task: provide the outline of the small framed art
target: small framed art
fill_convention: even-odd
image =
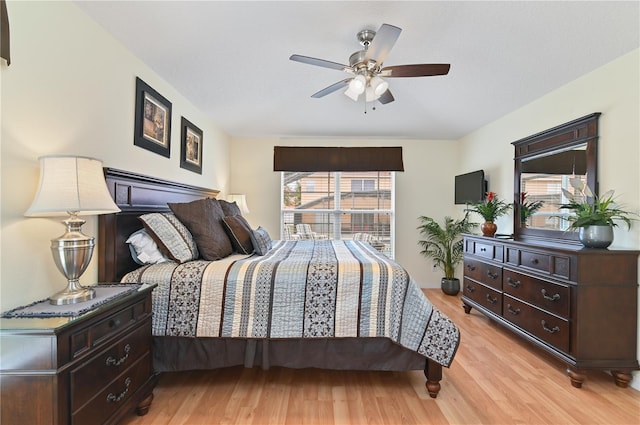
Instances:
[[[172,103],[139,78],[136,78],[135,130],[134,139],[134,145],[138,146],[169,158],[170,154],[171,116]]]
[[[197,173],[202,175],[202,160],[203,138],[203,133],[200,129],[182,116],[181,121],[181,158],[180,167]]]

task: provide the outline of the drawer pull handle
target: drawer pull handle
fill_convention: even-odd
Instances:
[[[115,394],[111,393],[110,392],[107,396],[107,401],[110,402],[118,402],[122,400],[125,396],[128,393],[131,382],[131,378],[128,377],[125,381],[125,388],[120,394],[116,396]]]
[[[497,303],[498,299],[494,297],[490,297],[492,296],[490,294],[486,294],[486,298],[489,303],[493,304]]]
[[[486,248],[480,248],[481,253],[482,252],[486,252]]]
[[[512,304],[508,304],[507,308],[509,313],[513,314],[511,315],[516,315],[520,314],[521,310],[522,309],[518,308],[514,310],[511,305]]]
[[[466,285],[466,287],[467,291],[471,293],[475,291],[475,287],[474,287],[470,285]]]
[[[530,261],[533,265],[534,263],[534,265],[539,263],[539,260],[535,258],[534,258]]]
[[[475,271],[476,267],[470,264],[469,264],[466,266],[469,271]]]
[[[130,344],[126,344],[124,348],[125,355],[119,359],[115,359],[114,357],[110,356],[106,359],[106,365],[109,366],[118,366],[122,364],[126,361],[129,356],[129,355],[131,348]]]
[[[518,281],[514,281],[511,277],[508,277],[507,280],[508,285],[514,288],[518,288],[521,284],[521,281],[517,280]]]
[[[547,291],[544,289],[542,289],[541,292],[544,299],[555,302],[559,300],[560,299],[560,295],[557,293],[552,296],[548,295]]]
[[[119,319],[112,319],[109,324],[112,328],[120,326],[121,322],[121,320]]]
[[[550,333],[556,333],[560,331],[560,329],[558,326],[554,326],[553,328],[548,327],[548,326],[545,320],[542,320],[541,323],[544,330]]]
[[[487,276],[495,280],[496,279],[498,278],[498,273],[493,273],[489,270],[487,270]]]

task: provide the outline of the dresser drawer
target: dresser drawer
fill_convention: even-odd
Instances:
[[[503,272],[504,276],[503,281],[503,291],[508,294],[514,297],[541,308],[542,309],[568,319],[570,315],[570,288],[550,282],[535,278],[506,269]]]
[[[565,353],[569,353],[570,337],[570,327],[568,321],[547,313],[534,307],[505,294],[504,297],[504,310],[503,317],[510,322],[518,326],[524,330],[551,345],[557,349]]]
[[[515,266],[520,266],[547,275],[551,275],[569,280],[576,279],[571,274],[571,269],[572,257],[567,255],[541,253],[536,251],[531,251],[518,248],[506,247],[505,263]]]
[[[143,385],[152,373],[150,352],[147,352],[139,359],[107,386],[100,389],[96,388],[97,394],[76,412],[72,410],[71,423],[75,425],[98,424],[104,423],[111,416],[135,394],[136,390]]]
[[[102,342],[123,332],[129,326],[149,315],[151,311],[151,301],[146,299],[142,299],[137,302],[132,304],[101,321],[79,331],[73,333],[70,337],[70,342],[71,346],[70,355],[72,359],[84,354],[89,350]]]
[[[471,241],[466,247],[466,252],[482,257],[496,261],[501,262],[503,261],[503,255],[504,249],[502,245],[482,241]]]
[[[151,340],[150,319],[143,325],[120,341],[115,343],[95,356],[89,361],[81,364],[79,368],[71,371],[70,376],[71,406],[72,412],[78,409],[94,395],[96,391],[104,387],[145,354],[150,351]]]
[[[464,275],[467,277],[489,286],[497,290],[502,290],[502,267],[485,263],[484,262],[469,258],[465,258],[464,263]]]
[[[465,278],[464,281],[463,294],[468,298],[497,314],[502,315],[502,294],[489,287]]]

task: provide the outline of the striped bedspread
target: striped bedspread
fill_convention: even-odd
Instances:
[[[267,338],[386,337],[403,346],[448,367],[452,360],[459,342],[459,331],[452,321],[433,306],[403,268],[365,243],[353,241],[274,241],[274,247],[264,256],[246,256],[234,255],[218,261],[192,261],[180,265],[171,262],[142,267],[126,275],[122,281],[128,283],[158,283],[153,293],[153,334],[157,336]]]

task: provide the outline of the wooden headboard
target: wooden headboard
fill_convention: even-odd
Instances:
[[[215,198],[220,191],[170,181],[112,168],[104,168],[106,182],[110,193],[121,212],[113,214],[99,215],[98,248],[98,282],[117,282],[128,272],[140,266],[132,260],[129,248],[125,242],[132,233],[142,228],[142,224],[138,217],[143,214],[151,212],[162,212],[169,211],[167,203],[174,203],[187,202],[208,197]]]

